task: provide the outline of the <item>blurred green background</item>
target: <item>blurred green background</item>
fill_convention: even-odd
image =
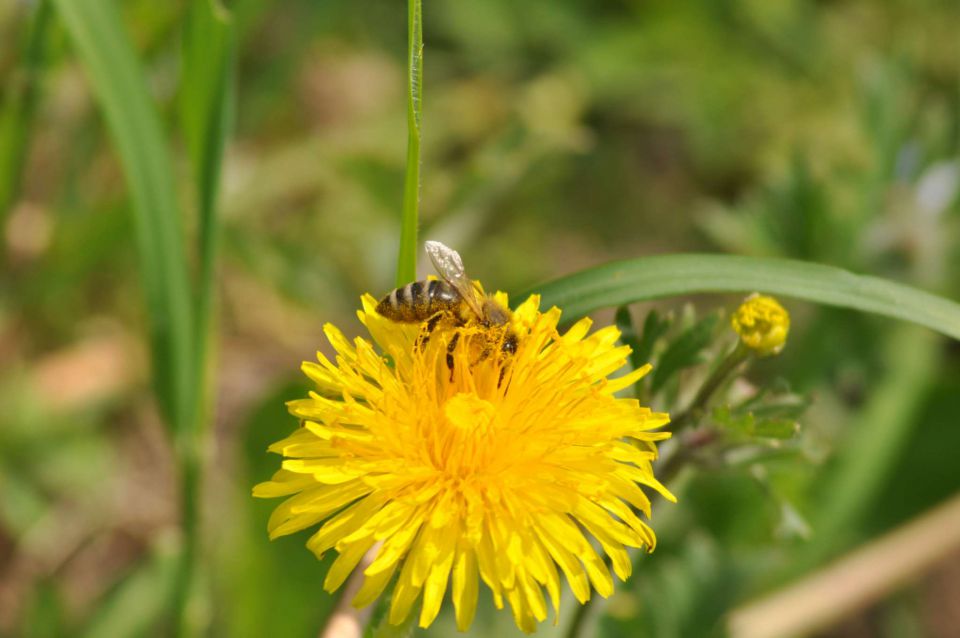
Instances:
[[[610,259],[668,252],[700,251],[800,258],[899,280],[957,300],[960,284],[960,4],[950,0],[687,0],[428,1],[424,9],[425,68],[421,235],[460,249],[473,277],[510,292]],[[0,141],[0,214],[3,262],[0,297],[0,636],[163,636],[179,519],[174,455],[151,392],[146,320],[127,186],[90,83],[55,11],[37,39],[35,2],[0,3],[0,88],[5,110],[36,88]],[[236,75],[219,205],[221,244],[213,369],[215,419],[209,428],[202,507],[205,550],[201,589],[190,608],[214,636],[316,636],[335,601],[321,588],[325,567],[303,547],[307,532],[268,543],[265,521],[276,502],[253,501],[249,489],[279,467],[265,447],[296,427],[283,403],[307,391],[298,365],[324,343],[321,327],[328,320],[358,335],[354,313],[361,293],[385,294],[393,285],[406,145],[405,88],[406,6],[396,0],[229,2],[236,37]],[[750,379],[764,386],[779,378],[814,398],[789,455],[756,462],[705,463],[673,480],[680,504],[654,506],[657,552],[638,559],[634,576],[588,626],[598,636],[692,636],[720,634],[728,611],[793,580],[942,502],[960,489],[960,347],[926,331],[845,311],[788,302],[795,326],[785,354],[754,367]],[[951,636],[960,622],[960,553],[952,552],[921,577],[820,633],[829,636]],[[117,2],[164,120],[185,210],[192,199],[190,169],[176,114],[186,2]],[[517,629],[483,597],[473,635],[513,635]],[[690,299],[702,311],[733,307],[737,298]],[[453,634],[452,614],[447,610],[426,636]],[[681,312],[681,299],[655,305]]]

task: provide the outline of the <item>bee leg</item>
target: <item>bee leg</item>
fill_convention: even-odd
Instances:
[[[424,348],[431,335],[443,317],[443,313],[439,312],[427,319],[426,324],[417,339],[417,345],[420,350]]]
[[[453,381],[454,358],[453,354],[460,337],[460,333],[454,333],[449,342],[447,348],[446,363],[451,375],[449,380]]]

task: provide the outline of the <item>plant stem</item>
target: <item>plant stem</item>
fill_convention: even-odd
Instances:
[[[200,552],[200,538],[199,511],[202,468],[199,440],[195,431],[184,431],[178,436],[177,445],[179,467],[182,544],[173,592],[173,616],[175,635],[183,637],[198,634],[197,630],[189,612],[189,603],[197,574],[197,562]]]
[[[175,628],[178,636],[190,636],[202,633],[194,615],[190,614],[190,601],[198,592],[197,584],[201,566],[202,546],[201,506],[204,469],[204,445],[208,422],[211,416],[209,371],[214,353],[212,330],[216,301],[216,272],[219,232],[217,209],[223,155],[229,128],[233,93],[233,24],[230,14],[209,0],[192,0],[186,18],[183,54],[184,74],[181,89],[182,125],[193,167],[196,184],[198,224],[197,251],[198,269],[194,293],[194,349],[192,363],[192,382],[186,415],[176,436],[179,465],[182,547],[173,604]]]
[[[23,37],[20,68],[15,74],[8,88],[0,116],[0,223],[4,220],[18,194],[31,125],[39,93],[39,77],[45,64],[51,9],[48,0],[41,0],[35,10],[33,18]],[[5,243],[0,241],[0,251],[4,251]]]
[[[423,48],[421,0],[408,0],[408,74],[407,111],[408,139],[399,253],[396,285],[400,286],[416,279],[418,213],[420,193],[420,144],[421,140]]]
[[[688,408],[672,421],[672,431],[677,432],[684,428],[697,425],[705,413],[710,400],[714,394],[727,380],[732,373],[750,356],[751,352],[748,348],[738,341],[737,345],[723,360],[704,382]]]

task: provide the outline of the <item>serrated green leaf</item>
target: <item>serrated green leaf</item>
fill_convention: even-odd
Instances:
[[[640,341],[635,352],[636,359],[645,363],[649,361],[653,353],[657,341],[666,334],[673,322],[669,316],[662,318],[656,310],[650,310],[645,318]]]
[[[753,428],[753,416],[749,412],[745,413],[734,413],[727,404],[715,407],[711,415],[713,421],[727,430],[731,430],[746,435],[750,434]]]
[[[760,292],[862,311],[916,323],[960,340],[960,304],[911,287],[875,277],[855,274],[839,268],[794,260],[705,254],[679,254],[646,257],[611,263],[585,270],[539,286],[531,291],[541,293],[543,307],[557,306],[563,309],[565,322],[570,322],[600,308],[613,307],[644,300],[699,293],[738,293]]]
[[[791,419],[783,418],[772,418],[768,419],[755,419],[753,431],[754,436],[762,438],[769,438],[785,440],[792,438],[799,432],[799,423]]]
[[[659,359],[655,368],[651,386],[651,392],[658,391],[668,379],[681,370],[703,362],[702,352],[710,344],[719,321],[719,315],[714,313],[702,319],[686,330],[670,344]]]
[[[771,438],[776,439],[791,439],[799,432],[799,424],[795,419],[777,416],[762,418],[755,412],[734,410],[727,406],[719,406],[713,410],[712,415],[714,422],[726,429],[747,437]]]
[[[634,327],[633,320],[628,307],[626,306],[620,306],[615,313],[615,324],[620,332],[620,341],[631,348],[630,360],[632,369],[636,369],[646,363],[637,356],[640,343],[639,338]]]

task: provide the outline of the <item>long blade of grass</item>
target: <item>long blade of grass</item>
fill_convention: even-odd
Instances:
[[[882,346],[886,372],[854,420],[848,426],[850,437],[821,475],[823,497],[815,514],[814,524],[821,541],[812,544],[806,552],[814,564],[854,537],[863,514],[876,506],[881,490],[911,433],[920,424],[917,415],[922,408],[937,374],[939,359],[938,339],[928,332],[902,325]]]
[[[422,17],[421,0],[408,0],[408,83],[407,106],[408,142],[401,227],[400,245],[397,274],[397,285],[400,286],[416,279],[418,213],[420,193],[420,152],[422,109],[422,83],[423,61]]]
[[[38,99],[39,89],[39,79],[46,61],[46,45],[51,13],[49,1],[43,0],[37,6],[22,39],[19,67],[7,89],[3,107],[0,113],[0,225],[18,194],[31,124]],[[4,244],[0,241],[0,250]]]
[[[91,81],[95,95],[103,110],[111,136],[118,151],[133,202],[136,241],[140,259],[141,278],[146,297],[152,349],[153,375],[158,402],[167,422],[176,430],[185,427],[190,417],[190,393],[192,389],[192,318],[188,270],[184,254],[181,221],[170,158],[158,114],[150,95],[134,49],[123,26],[115,3],[109,0],[52,0]]]
[[[186,626],[185,602],[191,590],[198,553],[198,529],[200,457],[196,431],[199,391],[198,359],[195,348],[195,329],[191,292],[171,159],[156,110],[134,50],[123,27],[116,5],[110,0],[53,0],[92,82],[121,161],[132,196],[137,246],[141,265],[141,280],[146,296],[152,346],[153,376],[158,404],[174,435],[180,468],[184,544],[177,565],[173,604],[178,633],[183,634]]]
[[[563,309],[565,322],[569,322],[600,308],[659,298],[699,293],[762,292],[867,312],[915,323],[960,340],[960,304],[905,285],[874,277],[855,274],[839,268],[794,260],[699,254],[679,254],[647,257],[611,263],[582,271],[553,281],[529,291],[541,293],[544,307],[555,305]]]
[[[182,74],[179,98],[180,120],[194,175],[198,221],[197,252],[199,266],[195,298],[194,328],[196,391],[201,394],[193,403],[199,412],[193,420],[203,421],[204,392],[208,355],[208,344],[215,293],[214,287],[218,241],[217,204],[225,142],[232,123],[234,26],[231,15],[215,0],[193,0],[187,8],[182,55]]]

